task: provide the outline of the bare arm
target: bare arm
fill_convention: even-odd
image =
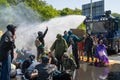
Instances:
[[[36,78],[38,75],[37,71],[36,73],[32,73],[31,75],[31,79],[34,78]]]
[[[43,39],[44,38],[48,30],[48,27],[46,27],[46,29],[43,35]]]

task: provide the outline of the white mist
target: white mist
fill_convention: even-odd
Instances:
[[[69,16],[54,18],[46,22],[41,23],[37,24],[30,25],[28,24],[27,26],[23,26],[23,25],[19,27],[18,26],[17,33],[16,32],[17,36],[16,42],[17,48],[20,48],[21,50],[22,47],[27,48],[34,50],[36,50],[35,47],[34,42],[37,36],[37,32],[40,31],[44,32],[46,28],[47,25],[48,29],[48,32],[45,37],[45,46],[49,47],[47,48],[51,47],[51,46],[55,40],[56,39],[56,35],[59,33],[63,35],[63,33],[66,29],[67,31],[72,28],[73,29],[77,28],[83,21],[85,18],[84,16],[74,15],[69,15]]]

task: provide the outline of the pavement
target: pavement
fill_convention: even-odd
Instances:
[[[108,76],[110,72],[116,72],[114,73],[120,72],[120,54],[118,54],[114,55],[108,56],[109,60],[109,65],[105,67],[97,67],[93,65],[90,65],[90,63],[86,62],[86,58],[85,56],[84,61],[81,61],[80,68],[76,70],[76,71],[75,75],[76,73],[75,78],[74,80],[108,80]],[[113,78],[112,80],[114,80]],[[119,78],[118,80],[120,80]],[[90,61],[91,63],[91,60]]]
[[[97,67],[93,65],[88,64],[90,63],[85,63],[85,62],[81,64],[80,63],[80,68],[76,71],[76,75],[74,80],[108,80],[107,77],[108,79],[108,74],[111,72],[118,72],[119,71],[120,73],[120,64],[116,64],[110,65],[106,67]]]

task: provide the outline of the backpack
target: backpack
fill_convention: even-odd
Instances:
[[[42,44],[38,38],[36,38],[35,42],[35,46],[38,47],[42,45]]]

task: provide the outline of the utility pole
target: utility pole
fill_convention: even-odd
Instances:
[[[90,35],[92,30],[93,24],[92,19],[93,21],[93,17],[92,12],[93,14],[92,9],[92,0],[90,2],[90,17],[91,19],[90,30],[91,28]]]
[[[90,4],[91,2],[90,7],[90,17],[92,21],[92,0],[91,0]]]

